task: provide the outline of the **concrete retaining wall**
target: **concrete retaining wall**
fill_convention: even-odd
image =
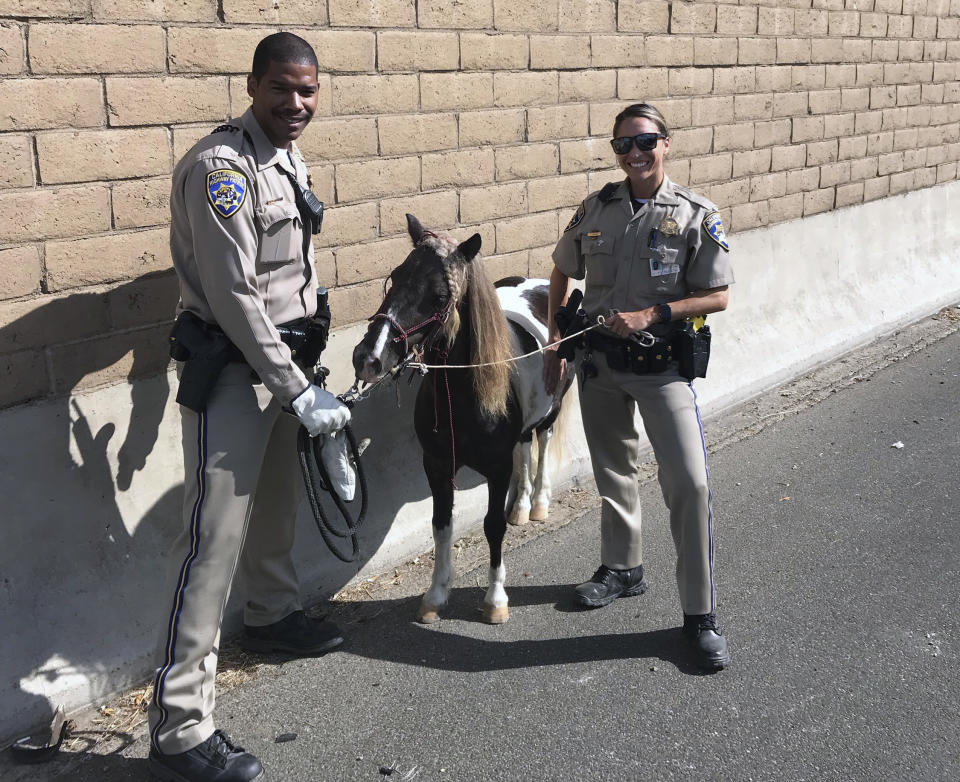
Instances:
[[[78,709],[150,674],[154,642],[168,596],[162,593],[166,553],[177,527],[181,499],[179,423],[169,375],[0,411],[0,490],[4,521],[0,535],[0,654],[6,675],[0,686],[0,740],[14,737],[49,715],[52,703]],[[714,317],[715,349],[709,378],[697,384],[706,411],[718,410],[960,298],[960,183],[953,183],[734,235],[736,277],[729,311]],[[367,460],[374,500],[364,535],[361,575],[386,569],[430,547],[430,501],[411,424],[414,385],[379,393],[357,409],[355,430],[374,439]],[[334,593],[357,575],[357,567],[344,565],[327,553],[307,514],[299,519],[298,562],[308,598]],[[475,475],[460,477],[455,520],[457,535],[478,527],[487,493]],[[363,328],[356,326],[338,331],[332,341],[333,389],[340,391],[350,383],[349,355]],[[559,484],[586,477],[590,471],[576,415]]]

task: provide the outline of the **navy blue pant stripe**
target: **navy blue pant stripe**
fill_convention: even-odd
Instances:
[[[709,471],[707,453],[701,417],[697,400],[697,396],[692,383],[688,383],[694,398],[694,405],[697,418],[704,460],[704,464],[708,485],[708,566],[709,566],[711,613],[715,611],[714,560],[714,540],[712,526],[712,492],[709,487]]]

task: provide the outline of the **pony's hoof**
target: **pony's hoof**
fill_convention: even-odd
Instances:
[[[483,604],[482,609],[483,622],[490,624],[502,624],[507,622],[509,618],[509,610],[508,605],[494,606]]]
[[[517,526],[523,525],[529,522],[530,518],[532,518],[528,510],[513,509],[507,521],[510,525]]]
[[[418,609],[416,617],[418,623],[429,624],[435,623],[440,619],[438,609],[422,604],[421,604]]]
[[[547,505],[534,505],[529,513],[529,519],[536,521],[543,521],[547,519],[549,506]]]

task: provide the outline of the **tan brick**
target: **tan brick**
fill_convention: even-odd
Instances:
[[[896,86],[887,86],[873,87],[870,91],[870,109],[880,109],[896,105]]]
[[[870,97],[870,93],[868,88],[841,89],[841,96],[840,109],[846,111],[857,111],[869,108]]]
[[[855,204],[862,203],[864,198],[864,186],[863,182],[857,182],[838,186],[836,190],[836,197],[835,208],[840,208]]]
[[[906,128],[906,129],[894,131],[894,150],[899,150],[901,151],[915,148],[918,144],[918,128]]]
[[[767,201],[758,201],[753,203],[734,205],[731,211],[732,215],[730,220],[731,230],[742,231],[764,226],[769,223],[769,206]]]
[[[844,64],[842,65],[830,65],[826,66],[826,71],[825,88],[850,88],[856,85],[856,64]]]
[[[39,292],[43,271],[37,247],[33,246],[21,246],[0,251],[0,299],[7,299],[27,296]]]
[[[105,296],[98,292],[83,295],[61,296],[45,295],[21,301],[0,302],[0,324],[4,324],[0,331],[0,354],[43,347],[65,341],[64,324],[69,324],[69,339],[77,339],[101,332],[109,329]]]
[[[462,70],[496,70],[500,69],[515,70],[526,69],[529,61],[529,44],[527,35],[511,34],[460,33],[461,65]]]
[[[412,27],[416,25],[416,6],[414,0],[328,0],[330,26],[359,27]]]
[[[843,61],[843,52],[836,39],[826,38],[810,39],[810,63],[839,63]]]
[[[668,174],[673,182],[684,187],[689,187],[690,183],[690,161],[685,159],[683,160],[675,160],[669,162],[666,168]]]
[[[819,168],[804,168],[806,169],[795,170],[787,172],[787,193],[790,194],[814,190],[819,186]]]
[[[801,168],[805,165],[806,157],[806,145],[779,146],[772,148],[771,170],[776,171]]]
[[[582,35],[531,35],[530,40],[530,70],[568,69],[585,68],[589,67],[590,61],[590,39]]]
[[[773,115],[774,94],[761,94],[751,95],[740,95],[734,96],[734,116],[736,120],[747,120],[770,119]]]
[[[713,151],[713,126],[708,127],[676,130],[671,133],[670,155],[675,158],[707,154]]]
[[[617,29],[624,32],[665,33],[669,31],[670,3],[659,0],[619,0],[618,9]]]
[[[616,119],[626,104],[622,101],[593,103],[589,104],[589,122],[590,126],[589,135],[609,138]]]
[[[491,73],[423,73],[420,77],[421,109],[425,111],[448,110],[461,110],[493,106],[493,78]]]
[[[872,60],[879,62],[895,62],[898,60],[900,51],[900,42],[895,40],[873,39]]]
[[[555,104],[558,100],[558,76],[556,72],[551,71],[542,73],[524,72],[519,73],[503,72],[494,72],[494,104],[499,107]]]
[[[754,129],[752,123],[739,123],[730,125],[718,125],[714,127],[714,152],[723,152],[752,149],[754,145]]]
[[[216,126],[212,123],[205,123],[198,125],[191,125],[177,126],[173,128],[173,158],[176,163],[201,139],[210,134]]]
[[[149,0],[145,2],[137,2],[137,0],[92,0],[91,4],[94,19],[100,21],[141,21],[206,22],[215,23],[217,19],[217,0]]]
[[[739,38],[738,43],[738,63],[742,65],[757,64],[768,64],[776,62],[776,39],[768,38]]]
[[[960,35],[960,19],[956,18],[951,18],[939,17],[937,27],[937,39],[957,39]]]
[[[296,32],[312,45],[317,55],[320,73],[361,73],[375,70],[376,56],[376,34],[369,31],[341,30],[300,30]],[[264,3],[270,0],[259,0]],[[312,0],[303,0],[304,3]]]
[[[794,89],[792,75],[793,67],[789,65],[769,65],[746,70],[754,70],[756,75],[755,82],[757,92],[782,92]]]
[[[29,137],[20,135],[0,136],[0,188],[15,187],[29,187],[34,185],[34,179],[33,156]]]
[[[867,138],[864,136],[857,136],[853,137],[839,138],[838,155],[838,160],[850,160],[864,157],[867,153]]]
[[[380,233],[385,236],[398,233],[406,233],[407,225],[405,214],[409,213],[417,215],[427,225],[432,229],[447,229],[455,227],[458,220],[459,198],[456,192],[449,190],[441,192],[383,200],[380,204]]]
[[[494,16],[494,27],[498,30],[502,30],[532,32],[555,31],[559,29],[559,0],[493,0]]]
[[[380,150],[382,155],[397,155],[454,148],[458,146],[458,129],[456,115],[446,113],[418,114],[409,115],[383,116],[378,121],[379,128]]]
[[[45,358],[40,351],[32,350],[6,354],[0,357],[0,409],[23,403],[46,396],[51,391],[51,382],[48,376]]]
[[[170,269],[163,271],[153,272],[116,286],[106,294],[107,306],[110,323],[113,329],[126,329],[161,323],[168,328],[179,297],[179,284],[175,273]]]
[[[894,195],[915,189],[915,174],[914,170],[891,175],[890,180],[889,195]]]
[[[4,243],[64,237],[109,230],[110,222],[109,189],[101,186],[84,186],[0,194],[0,241]]]
[[[718,123],[733,123],[735,116],[735,103],[734,96],[699,98],[692,103],[692,124],[696,126],[706,126]]]
[[[736,178],[752,175],[756,175],[766,173],[771,170],[772,154],[772,150],[768,148],[755,150],[736,152],[733,157],[733,171],[732,175]]]
[[[376,120],[372,118],[345,118],[343,119],[317,119],[310,123],[297,143],[306,160],[332,160],[375,156],[378,152],[378,134]]]
[[[803,215],[807,216],[823,212],[828,211],[834,208],[835,196],[835,191],[832,187],[810,191],[804,193],[804,208]]]
[[[937,18],[932,16],[914,15],[913,38],[918,39],[932,39],[936,38]]]
[[[889,181],[889,176],[883,176],[864,181],[864,201],[869,201],[888,196],[890,188]]]
[[[332,204],[337,201],[335,194],[335,167],[332,165],[308,165],[308,179],[310,184],[310,188],[321,201]]]
[[[245,74],[250,71],[253,53],[260,40],[274,31],[268,28],[244,27],[229,28],[193,27],[170,28],[167,33],[168,58],[171,73],[232,73]]]
[[[559,7],[559,27],[560,31],[581,32],[596,32],[613,31],[617,29],[616,4],[613,0],[560,0]]]
[[[823,188],[844,184],[850,181],[850,175],[851,167],[849,161],[844,161],[821,166],[820,177],[820,186]]]
[[[894,152],[879,155],[878,164],[878,172],[881,176],[896,172],[902,171],[904,167],[904,155],[902,151],[900,152]]]
[[[904,171],[912,170],[926,165],[926,154],[927,150],[923,149],[912,149],[903,151],[904,161]]]
[[[340,164],[336,168],[335,175],[338,201],[346,202],[419,191],[420,183],[420,160],[416,156],[392,159],[382,158],[361,162]]]
[[[713,88],[713,69],[695,68],[681,68],[679,69],[670,69],[668,87],[670,96],[689,95],[709,95]]]
[[[600,189],[609,182],[622,182],[625,177],[623,171],[616,167],[612,167],[603,170],[588,172],[588,192],[592,192]],[[565,227],[573,213],[572,211],[566,212],[561,212],[561,227]],[[668,174],[675,181],[680,181],[679,178],[674,176],[673,162],[668,160],[666,168]]]
[[[738,61],[738,48],[735,41],[728,38],[715,38],[695,37],[694,42],[694,64],[698,66],[711,65],[715,66],[728,65],[735,65]]]
[[[456,33],[428,32],[385,31],[377,33],[378,69],[383,72],[392,71],[433,71],[456,70],[459,65],[459,37]]]
[[[485,256],[481,259],[482,267],[489,280],[494,281],[512,276],[528,277],[529,259],[529,251],[525,249],[515,252]]]
[[[799,66],[795,65],[791,66],[791,88],[813,90],[825,88],[826,68],[824,65]]]
[[[924,59],[924,55],[925,41],[900,40],[899,45],[898,57],[900,60],[917,61]]]
[[[828,34],[832,36],[857,36],[859,33],[860,21],[860,14],[854,11],[830,11],[828,19]]]
[[[377,241],[341,247],[336,252],[337,276],[338,285],[349,285],[354,283],[383,278],[395,267],[403,261],[412,249],[409,237],[404,236]]]
[[[528,208],[526,182],[517,182],[507,184],[465,189],[460,192],[460,220],[465,223],[479,222],[528,212]]]
[[[814,114],[825,114],[837,112],[841,109],[841,91],[837,89],[832,90],[814,90],[809,92],[809,110]]]
[[[799,36],[815,37],[827,35],[829,28],[829,12],[822,9],[807,9],[797,8],[794,13],[794,32]]]
[[[588,184],[587,175],[581,173],[572,175],[553,177],[542,179],[531,179],[527,184],[529,209],[531,213],[577,206],[588,194]]]
[[[643,37],[639,35],[632,35],[621,34],[617,35],[591,35],[591,66],[595,68],[605,68],[614,67],[618,68],[634,66],[644,61],[644,48]]]
[[[672,4],[670,23],[670,32],[674,34],[710,34],[716,32],[716,25],[717,11],[715,6],[689,2],[676,2]]]
[[[56,184],[91,181],[105,179],[124,179],[165,174],[171,171],[171,150],[167,131],[161,127],[139,130],[118,130],[46,133],[38,135],[36,139],[40,178],[44,184]]]
[[[534,141],[554,140],[583,137],[592,131],[592,106],[579,104],[575,105],[547,106],[540,108],[531,108],[527,110],[527,140]]]
[[[797,117],[792,120],[793,126],[792,141],[797,142],[801,142],[815,140],[823,138],[824,132],[824,117]]]
[[[455,29],[485,29],[493,26],[493,4],[487,0],[470,0],[452,3],[445,0],[421,0],[417,5],[418,28],[427,29],[432,28]]]
[[[505,144],[522,141],[524,137],[526,122],[526,116],[523,109],[508,109],[506,110],[497,110],[466,112],[461,113],[459,118],[460,136],[460,145],[464,147],[494,144]]]
[[[118,126],[131,125],[164,124],[179,122],[217,121],[228,118],[229,110],[227,79],[223,77],[191,78],[185,77],[137,78],[131,77],[107,77],[106,82],[108,111],[111,125]]]
[[[644,100],[668,95],[668,70],[664,68],[638,68],[618,70],[618,97],[625,100]]]
[[[808,39],[794,38],[776,38],[776,61],[779,63],[808,63],[811,59],[811,44]]]
[[[66,17],[81,18],[90,12],[89,0],[4,0],[0,5],[0,15],[5,16],[27,18]]]
[[[750,181],[750,201],[765,201],[771,198],[783,197],[786,193],[786,174],[781,172],[752,177]]]
[[[941,145],[929,147],[927,150],[927,165],[939,165],[947,160],[947,144],[941,144]]]
[[[757,122],[754,127],[755,143],[757,147],[764,147],[789,143],[792,135],[792,121],[789,119],[783,119],[766,122]]]
[[[857,64],[857,71],[856,86],[863,87],[869,87],[878,86],[883,84],[884,70],[884,65],[880,63],[870,63],[868,64]]]
[[[617,72],[613,70],[596,71],[592,70],[571,72],[559,72],[559,100],[564,103],[579,101],[604,100],[614,98],[617,92]]]
[[[915,188],[920,188],[934,186],[937,182],[937,167],[929,166],[915,170],[914,185]]]
[[[717,9],[716,31],[721,34],[728,35],[753,35],[757,33],[758,27],[758,9],[754,6],[721,5]]]
[[[896,88],[897,106],[912,106],[921,103],[921,85],[901,85]]]
[[[868,154],[873,155],[891,152],[893,148],[894,133],[889,131],[879,132],[868,135]]]
[[[0,74],[5,75],[21,74],[25,68],[26,62],[23,37],[23,33],[20,26],[14,23],[2,22],[0,26]]]
[[[851,135],[855,132],[855,114],[851,113],[843,114],[829,115],[824,118],[824,136],[827,138],[840,137]]]
[[[714,76],[714,92],[719,95],[730,94],[745,94],[757,90],[765,92],[774,91],[774,87],[762,87],[757,84],[757,69],[750,67],[735,67],[716,70]]]
[[[450,230],[448,233],[458,241],[462,242],[476,234],[480,234],[482,242],[481,249],[481,254],[485,255],[488,254],[493,255],[496,251],[496,231],[494,223],[490,222],[480,224],[463,226]]]
[[[693,103],[698,102],[703,99],[676,98],[678,99],[661,99],[657,100],[656,105],[666,120],[668,127],[672,128],[687,127],[693,124],[692,120],[693,112]]]
[[[100,80],[89,78],[66,79],[56,78],[40,79],[12,79],[0,80],[0,105],[8,108],[0,114],[0,131],[56,128],[65,127],[86,127],[103,126],[105,118]]]
[[[131,379],[153,375],[165,371],[171,362],[166,349],[168,345],[169,322],[159,326],[153,326],[121,334],[96,337],[69,345],[58,346],[50,350],[50,357],[55,393],[62,394],[72,391],[82,391],[127,382]],[[90,367],[99,367],[91,372]]]
[[[855,116],[855,133],[859,134],[864,133],[876,132],[882,129],[882,112],[876,111],[869,112],[858,112]]]
[[[732,174],[732,154],[726,153],[707,156],[691,159],[691,171],[690,180],[691,184],[697,184],[705,182],[716,182],[729,179]]]
[[[496,224],[496,253],[505,253],[545,245],[552,242],[556,242],[559,236],[558,213],[551,211],[536,214],[523,216],[500,221]]]
[[[798,218],[802,216],[803,208],[803,194],[797,193],[779,198],[768,200],[768,218],[769,224],[772,224]]]
[[[737,204],[749,202],[750,180],[746,178],[741,178],[722,183],[709,186],[706,191],[707,197],[716,204],[727,207]]]
[[[557,145],[544,143],[502,148],[495,150],[495,157],[496,177],[497,181],[549,176],[557,173],[559,168],[559,151]]]
[[[552,258],[552,253],[556,244],[551,244],[545,247],[533,248],[529,249],[529,270],[528,274],[531,279],[549,279],[555,265]]]
[[[933,78],[934,63],[930,62],[916,62],[910,63],[909,72],[911,81],[920,82],[931,82]]]
[[[568,141],[560,142],[560,170],[563,174],[585,170],[608,167],[614,164],[615,159],[607,138],[599,138],[582,141]]]
[[[417,75],[357,75],[355,76],[334,76],[332,82],[332,110],[334,114],[375,114],[412,112],[419,109],[419,83]]]
[[[911,63],[888,63],[883,66],[884,84],[903,84],[910,81],[910,73]]]
[[[345,245],[371,241],[379,238],[379,217],[377,205],[374,201],[351,205],[337,205],[325,210],[323,229],[317,240],[318,247],[339,247]]]
[[[651,36],[646,39],[645,45],[646,61],[649,66],[685,66],[694,64],[693,52],[694,52],[693,38],[685,36]]]
[[[248,23],[255,23],[275,25],[298,25],[308,18],[313,25],[324,25],[328,23],[326,4],[319,4],[311,0],[285,0],[281,3],[274,0],[222,0],[224,20],[227,24]],[[301,29],[296,33],[309,40]]]
[[[876,38],[886,36],[887,24],[887,15],[875,13],[861,13],[859,36],[864,37]]]
[[[951,81],[955,79],[957,71],[957,63],[935,62],[934,67],[933,81],[939,83]]]
[[[937,166],[937,183],[951,182],[958,178],[958,167],[956,162],[949,162]]]
[[[45,250],[47,281],[50,290],[59,290],[132,278],[151,272],[170,268],[172,264],[169,248],[169,233],[166,228],[134,232],[116,233],[106,236],[66,241],[47,242]]]
[[[467,149],[451,152],[424,154],[422,163],[423,179],[423,190],[430,190],[439,188],[475,185],[494,181],[494,153],[491,148],[473,150]]]
[[[128,182],[119,182],[113,187],[112,196],[113,224],[116,229],[145,227],[165,224],[170,220],[169,203],[171,180],[167,177],[155,179],[139,179]]]

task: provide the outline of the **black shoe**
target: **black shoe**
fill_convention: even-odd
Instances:
[[[607,605],[617,598],[638,595],[644,593],[648,586],[647,582],[644,577],[643,565],[639,565],[633,568],[625,570],[613,570],[602,564],[589,581],[579,585],[575,589],[576,599],[579,604],[588,607],[601,607]]]
[[[725,668],[729,663],[729,655],[726,641],[713,613],[702,615],[684,615],[683,632],[689,641],[695,653],[697,662],[702,668],[717,670]]]
[[[159,779],[165,782],[251,782],[262,779],[264,772],[260,761],[241,747],[234,745],[226,734],[217,729],[207,740],[186,752],[175,754],[163,754],[152,745],[149,754],[150,771]]]
[[[343,637],[338,627],[330,621],[310,618],[301,610],[297,610],[278,622],[260,627],[244,626],[244,633],[239,644],[245,649],[258,652],[283,652],[301,656],[314,656],[321,655],[343,644]]]

